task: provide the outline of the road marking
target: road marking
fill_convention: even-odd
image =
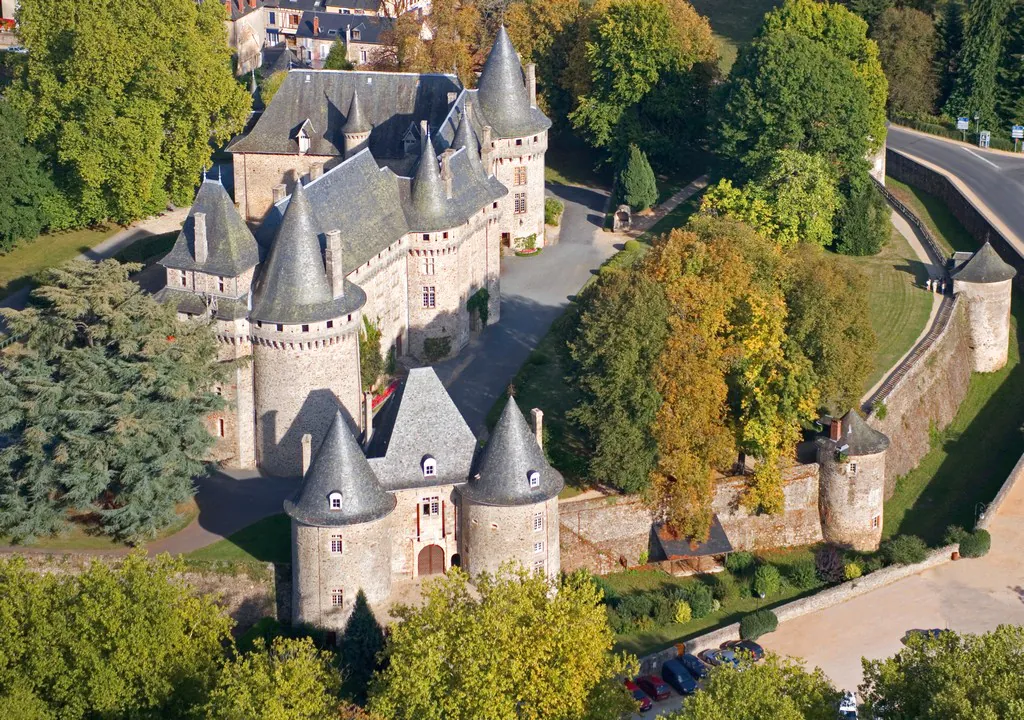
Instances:
[[[964,147],[963,150],[981,160],[987,163],[998,170],[1001,170],[1000,166],[977,153],[970,149]]]

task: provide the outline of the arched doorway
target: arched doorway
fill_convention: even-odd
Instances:
[[[445,569],[444,564],[444,551],[439,545],[434,544],[424,547],[420,552],[418,558],[418,575],[423,576],[443,573]]]

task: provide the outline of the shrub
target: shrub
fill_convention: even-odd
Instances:
[[[850,561],[844,567],[844,579],[848,581],[862,577],[862,568],[856,561]]]
[[[810,589],[819,584],[819,579],[816,570],[814,560],[810,559],[805,559],[792,564],[788,570],[787,575],[790,582],[795,588],[802,590]]]
[[[888,409],[884,402],[881,402],[875,405],[873,409],[875,417],[879,420],[884,420],[887,416]]]
[[[545,212],[545,224],[557,227],[560,223],[560,219],[564,211],[564,204],[557,199],[548,197],[545,200],[544,208]]]
[[[965,558],[977,558],[986,555],[990,549],[991,545],[991,537],[988,531],[980,529],[974,532],[965,536],[960,542],[960,546],[959,551],[961,556]]]
[[[634,145],[630,145],[627,159],[619,178],[619,185],[623,200],[632,207],[634,211],[641,211],[651,207],[657,202],[658,196],[657,183],[652,169],[645,154]]]
[[[479,316],[481,327],[486,327],[489,313],[488,302],[489,304],[489,291],[485,288],[481,288],[471,296],[467,302],[467,310],[471,313],[476,312]]]
[[[650,617],[653,609],[654,599],[649,593],[635,593],[621,598],[616,605],[615,609],[624,620],[628,622],[636,622],[643,618]]]
[[[433,338],[428,338],[424,340],[424,355],[428,362],[434,362],[447,356],[451,350],[451,338],[447,336]]]
[[[730,573],[726,572],[722,572],[712,577],[711,582],[711,588],[714,599],[718,600],[724,604],[732,603],[739,597],[740,591],[736,578]]]
[[[636,240],[629,240],[624,243],[623,248],[623,252],[633,253],[637,253],[641,251],[642,244]]]
[[[740,622],[740,638],[746,640],[756,640],[763,635],[772,632],[777,629],[778,623],[776,615],[770,610],[766,609],[762,609],[743,617]]]
[[[649,554],[647,550],[641,552],[638,558],[638,564],[643,565],[647,564],[649,559]]]
[[[949,525],[946,530],[943,541],[947,545],[962,543],[964,539],[970,535],[965,529],[959,526]]]
[[[862,559],[860,563],[864,574],[869,574],[875,572],[884,566],[884,561],[880,554],[873,554]]]
[[[927,556],[927,546],[921,538],[911,535],[899,535],[885,542],[882,547],[882,552],[888,564],[907,565],[922,562]]]
[[[770,597],[778,594],[780,590],[780,583],[781,579],[778,569],[772,565],[765,564],[758,567],[754,573],[753,584],[753,589],[756,594],[761,597]]]
[[[606,613],[609,626],[614,633],[621,634],[628,632],[631,628],[631,623],[627,622],[613,607],[606,606]]]
[[[695,582],[686,588],[686,599],[691,608],[693,617],[699,619],[704,617],[712,612],[714,600],[711,589],[706,585],[699,582]]]
[[[841,581],[843,577],[844,566],[842,553],[839,549],[831,545],[825,545],[817,551],[815,561],[817,573],[821,580],[828,583],[833,583]]]
[[[677,602],[675,608],[675,615],[674,619],[677,624],[687,624],[692,618],[692,610],[689,604],[684,600]]]
[[[666,625],[675,622],[677,607],[678,603],[665,595],[659,593],[653,597],[652,608],[652,615],[655,622],[658,626]]]
[[[750,570],[756,564],[756,559],[752,553],[744,551],[735,552],[727,556],[725,564],[727,569],[734,574],[738,575],[743,574]]]

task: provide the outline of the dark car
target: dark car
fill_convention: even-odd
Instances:
[[[721,649],[714,650],[705,650],[700,657],[707,664],[713,666],[730,666],[738,669],[740,663],[739,658],[736,657],[735,653],[728,649],[723,650]]]
[[[932,629],[912,629],[907,631],[902,639],[903,644],[907,644],[911,637],[920,636],[926,640],[931,639],[938,639],[948,630],[939,628],[934,628]]]
[[[708,674],[710,668],[696,656],[687,652],[679,658],[680,663],[688,670],[693,677],[699,680],[705,678]]]
[[[645,693],[656,701],[660,701],[669,698],[671,693],[669,687],[665,682],[653,675],[639,676],[634,683],[641,688]]]
[[[699,688],[696,680],[683,664],[678,659],[672,659],[663,663],[662,670],[662,677],[678,692],[682,695],[688,695],[694,693]]]
[[[634,700],[638,701],[640,713],[648,711],[652,708],[652,701],[635,683],[626,679],[625,684],[626,689],[630,693]]]
[[[751,640],[742,640],[740,641],[731,641],[723,644],[720,649],[727,650],[732,650],[735,654],[740,655],[747,652],[755,662],[763,659],[765,652],[762,646]]]

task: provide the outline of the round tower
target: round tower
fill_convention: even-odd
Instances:
[[[358,96],[358,92],[354,90],[346,121],[342,128],[344,151],[344,158],[347,159],[368,146],[369,138],[372,130],[372,126],[362,109]]]
[[[1012,281],[1017,271],[1001,259],[990,243],[986,242],[970,259],[953,273],[953,292],[960,295],[967,305],[973,364],[974,372],[991,372],[1001,369],[1007,362],[1008,352]]]
[[[479,78],[475,99],[481,128],[481,145],[485,168],[509,189],[509,195],[498,202],[502,210],[499,230],[504,248],[522,244],[524,238],[535,235],[537,248],[544,245],[544,157],[547,147],[547,132],[552,123],[537,106],[535,67],[531,62],[524,69],[503,25],[499,31]]]
[[[297,184],[253,293],[250,321],[253,349],[257,460],[260,468],[271,475],[299,477],[300,473],[300,438],[309,432],[316,446],[322,441],[335,411],[341,406],[352,429],[359,428],[361,390],[358,333],[366,297],[361,289],[344,279],[340,232],[326,232],[326,258],[321,252],[321,241],[301,183]]]
[[[841,419],[833,419],[828,436],[818,438],[818,461],[820,466],[819,505],[823,537],[828,542],[862,551],[872,551],[877,549],[881,540],[885,478],[885,457],[890,438],[868,426],[856,411],[852,410]]]
[[[388,518],[396,506],[397,499],[382,488],[340,412],[335,412],[333,421],[308,470],[298,493],[284,504],[285,511],[291,518],[293,587],[292,611],[294,624],[310,624],[329,631],[342,631],[353,608],[358,592],[362,589],[370,605],[386,601],[391,592],[391,530]],[[303,441],[303,465],[308,463],[309,435]]]
[[[460,499],[460,550],[463,566],[472,577],[482,572],[495,573],[505,562],[517,563],[527,570],[556,577],[560,571],[558,495],[565,485],[562,476],[548,464],[540,445],[539,410],[535,413],[538,425],[536,433],[529,428],[514,399],[510,398],[483,452],[476,472],[467,484],[458,488]]]

